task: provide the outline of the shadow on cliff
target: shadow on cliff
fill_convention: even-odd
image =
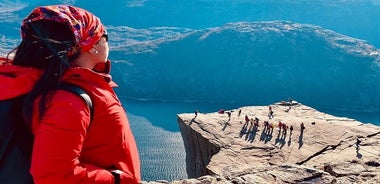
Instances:
[[[225,130],[229,124],[230,120],[229,118],[224,124],[223,129],[222,127],[222,131],[226,131]]]
[[[248,129],[248,122],[246,122],[243,126],[240,132],[239,137],[242,138],[243,138],[244,134],[245,134],[245,140],[251,142],[251,144],[254,140],[256,136],[258,131],[259,131],[258,126],[253,126],[255,125],[251,124]]]
[[[259,131],[258,128],[258,126],[253,126],[253,129],[247,134],[246,139],[248,141],[251,143],[253,142],[256,136],[258,131]]]
[[[286,143],[286,139],[285,141],[287,133],[285,132],[284,131],[281,135],[281,129],[280,129],[277,135],[277,137],[275,141],[275,144],[280,144],[280,148],[282,148]]]
[[[292,141],[291,142],[292,132],[290,132],[288,142],[288,146],[290,146]]]
[[[304,131],[301,131],[298,142],[299,144],[298,150],[299,149],[303,146],[303,135]]]
[[[360,142],[362,142],[358,139],[357,138],[356,147],[356,155],[358,159],[361,159],[362,158],[362,154],[358,151],[360,151]]]
[[[357,158],[360,159],[362,158],[362,154],[358,152],[360,151],[358,150],[357,149],[356,154]]]
[[[246,135],[247,131],[248,122],[245,122],[245,123],[242,128],[240,132],[239,137],[242,138],[245,133]]]
[[[266,126],[265,126],[260,136],[260,141],[265,141],[263,142],[267,143],[272,140],[273,136],[273,128],[269,128]]]
[[[196,117],[193,118],[192,118],[189,124],[190,127],[193,123],[195,123],[199,124],[196,120],[195,121]]]

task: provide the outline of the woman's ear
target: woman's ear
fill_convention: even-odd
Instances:
[[[98,51],[93,48],[91,48],[89,52],[93,54],[98,54]]]

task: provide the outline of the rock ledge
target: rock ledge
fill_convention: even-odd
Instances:
[[[310,107],[294,102],[290,105],[282,102],[270,105],[273,112],[273,118],[268,118],[269,106],[250,106],[232,110],[203,114],[186,113],[178,115],[178,121],[186,150],[187,170],[189,177],[197,179],[187,179],[169,182],[165,181],[148,183],[171,183],[175,184],[208,183],[347,183],[380,183],[380,127],[370,124],[365,124],[349,118],[337,117],[320,112]],[[273,130],[264,124],[266,120],[273,126]],[[283,126],[279,127],[279,122],[286,124],[286,133]],[[258,117],[258,126],[253,122]],[[305,129],[300,129],[303,122]],[[358,140],[361,142],[357,148]],[[249,121],[245,121],[247,116]],[[290,127],[294,128],[290,132]]]

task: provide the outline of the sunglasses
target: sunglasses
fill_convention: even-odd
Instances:
[[[107,33],[105,33],[101,36],[106,39],[107,43],[109,39],[109,38]]]

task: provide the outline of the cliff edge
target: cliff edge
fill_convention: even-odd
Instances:
[[[175,181],[170,183],[380,183],[380,127],[370,124],[364,124],[352,119],[332,116],[296,102],[288,103],[283,102],[265,106],[250,106],[232,110],[204,114],[186,113],[178,115],[178,121],[186,150],[187,173],[191,179]],[[273,111],[273,117],[268,113]]]

